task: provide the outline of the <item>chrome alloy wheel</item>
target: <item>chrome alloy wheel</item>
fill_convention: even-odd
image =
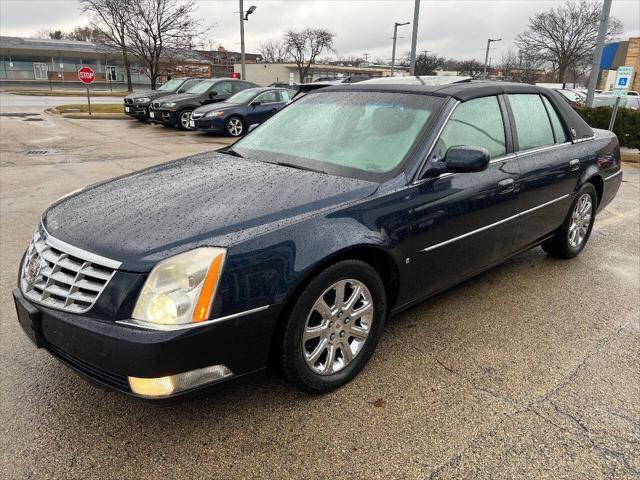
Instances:
[[[227,125],[227,129],[229,133],[233,136],[238,136],[242,134],[243,130],[243,125],[241,120],[236,118],[233,118],[228,121]]]
[[[578,248],[583,242],[587,234],[591,222],[593,206],[592,198],[589,194],[585,193],[578,200],[573,210],[571,222],[568,233],[569,237],[569,243],[572,248]]]
[[[191,117],[192,112],[188,110],[181,113],[180,118],[180,123],[182,128],[185,129],[190,129],[189,124]]]
[[[329,287],[315,302],[306,320],[302,341],[303,353],[306,364],[316,373],[323,375],[331,375],[345,368],[361,351],[371,330],[374,311],[372,295],[366,285],[356,279],[346,279],[338,282]]]

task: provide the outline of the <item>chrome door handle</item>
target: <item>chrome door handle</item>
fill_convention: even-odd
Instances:
[[[513,178],[508,178],[498,182],[498,186],[500,187],[500,193],[508,193],[514,191],[515,187],[515,183]]]
[[[575,171],[579,169],[580,167],[580,160],[578,159],[574,159],[570,161],[569,164],[571,171]]]

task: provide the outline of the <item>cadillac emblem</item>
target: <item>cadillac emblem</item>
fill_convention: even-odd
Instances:
[[[34,251],[28,260],[25,269],[25,279],[28,285],[33,285],[39,276],[41,271],[44,266],[44,260],[37,251]]]

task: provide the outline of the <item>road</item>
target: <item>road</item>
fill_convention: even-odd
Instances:
[[[0,275],[0,478],[122,479],[155,478],[363,478],[584,479],[637,478],[640,474],[640,242],[640,176],[637,167],[625,166],[623,184],[615,201],[599,215],[589,244],[579,257],[568,262],[547,257],[539,247],[389,320],[375,356],[359,377],[344,388],[325,396],[310,396],[296,392],[274,376],[167,407],[151,406],[88,384],[48,354],[33,347],[18,326],[11,299],[18,263],[42,211],[62,194],[90,183],[185,155],[219,147],[225,140],[127,121],[105,120],[73,120],[42,114],[38,122],[5,115],[0,117],[0,256],[2,268]],[[0,99],[3,114],[26,107],[17,103],[8,109],[4,94]]]
[[[3,113],[30,112],[39,112],[43,109],[66,104],[83,104],[87,102],[87,97],[83,95],[59,97],[61,96],[40,96],[18,95],[0,92],[0,106]],[[123,99],[120,97],[92,97],[91,101],[94,103],[122,103]]]

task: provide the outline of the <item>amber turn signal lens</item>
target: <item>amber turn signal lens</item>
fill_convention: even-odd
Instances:
[[[200,322],[208,319],[213,299],[220,275],[225,254],[221,253],[212,262],[207,274],[194,311],[192,321],[195,322]]]

